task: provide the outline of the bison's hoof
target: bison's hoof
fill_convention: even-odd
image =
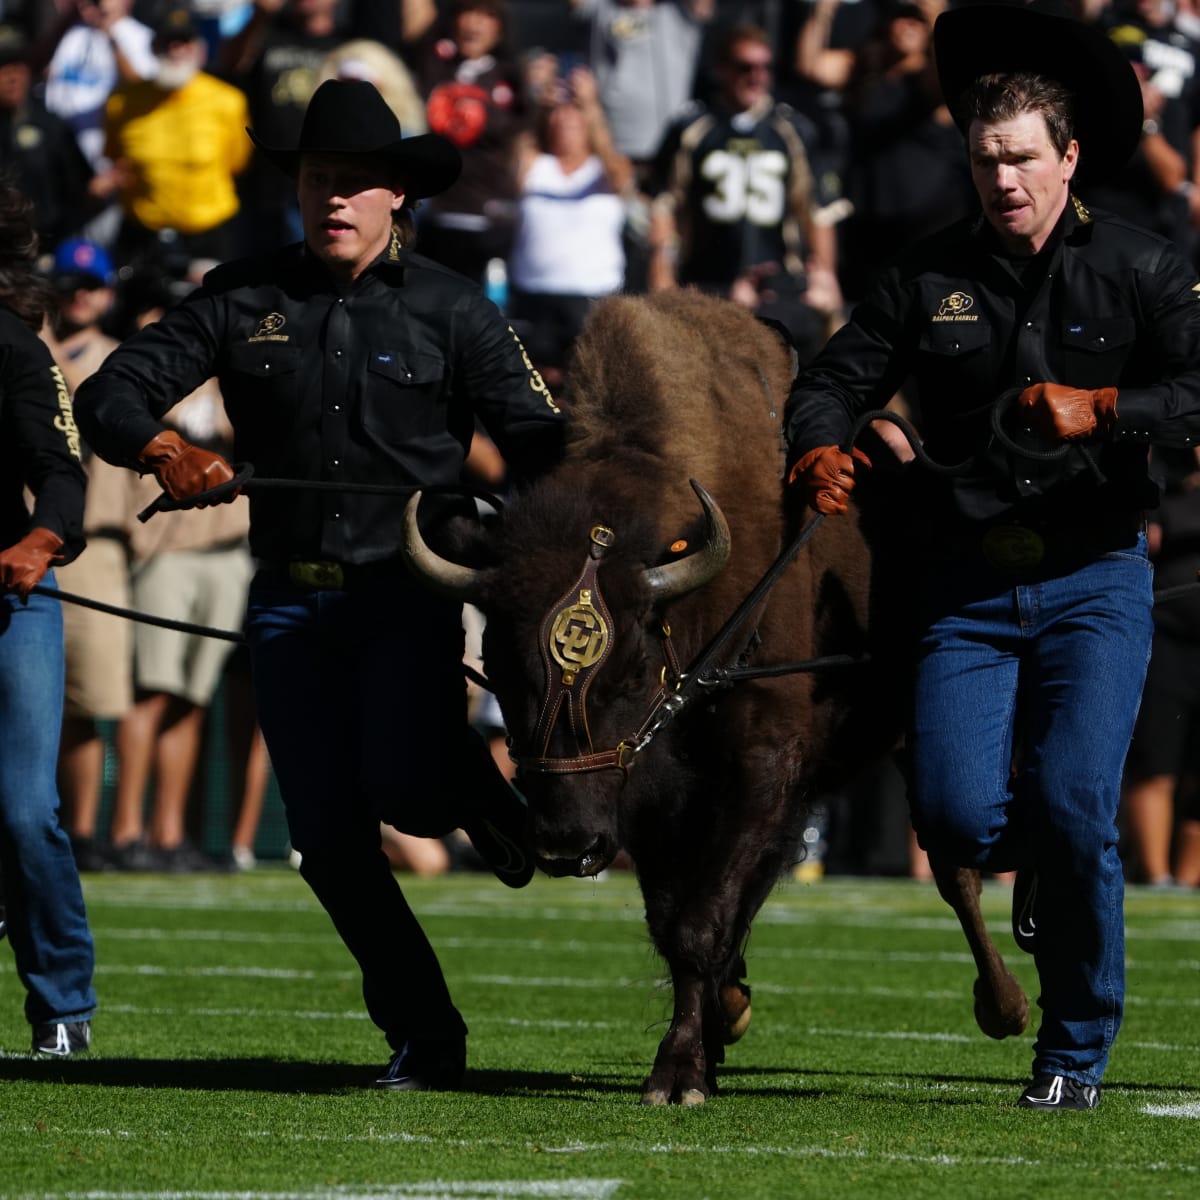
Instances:
[[[978,1026],[988,1037],[998,1040],[1022,1034],[1027,1027],[1029,1016],[1028,1000],[1014,977],[1010,977],[995,993],[986,986],[982,978],[977,978],[974,984],[974,1014]]]
[[[723,1042],[727,1045],[733,1044],[743,1036],[749,1027],[751,1018],[750,988],[745,984],[739,982],[723,986],[720,991],[720,1000],[724,1018]]]
[[[695,1107],[705,1104],[709,1094],[701,1087],[681,1087],[674,1091],[669,1091],[665,1088],[649,1086],[644,1091],[640,1101],[642,1105],[660,1107],[675,1103],[687,1107]]]

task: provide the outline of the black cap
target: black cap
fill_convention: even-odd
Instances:
[[[154,45],[161,47],[174,43],[195,41],[199,35],[191,10],[185,6],[172,6],[163,11],[154,24]]]
[[[18,28],[4,23],[0,28],[0,66],[7,65],[18,62],[27,62],[30,46],[25,34]]]

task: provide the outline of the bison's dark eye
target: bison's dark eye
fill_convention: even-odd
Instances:
[[[603,689],[608,695],[621,698],[642,696],[647,692],[656,674],[653,664],[643,656],[612,660],[603,667]]]

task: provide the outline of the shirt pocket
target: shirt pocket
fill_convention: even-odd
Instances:
[[[920,343],[920,350],[924,353],[934,355],[941,359],[954,359],[972,355],[990,346],[991,338],[991,326],[985,322],[977,320],[969,322],[939,322],[931,325],[923,332]]]
[[[302,353],[301,347],[272,343],[238,343],[229,347],[228,370],[220,373],[222,391],[228,413],[235,426],[245,419],[258,429],[267,421],[277,428],[290,428],[301,407],[303,394]]]
[[[375,443],[394,451],[403,448],[414,440],[447,433],[447,421],[443,393],[446,370],[444,359],[438,354],[371,348],[367,357],[367,382],[362,409],[363,428]]]
[[[966,322],[933,322],[927,325],[920,335],[915,372],[922,395],[935,409],[945,404],[956,410],[976,404],[979,396],[988,394],[995,386],[994,356],[991,352],[991,326],[984,320]]]
[[[1111,316],[1095,318],[1076,318],[1064,321],[1060,336],[1064,361],[1063,382],[1071,386],[1089,389],[1117,385],[1123,366],[1133,350],[1136,338],[1136,324],[1131,316]]]
[[[231,369],[240,374],[252,376],[259,380],[266,380],[294,373],[301,364],[302,353],[299,347],[267,343],[262,344],[242,343],[231,346],[229,357]]]

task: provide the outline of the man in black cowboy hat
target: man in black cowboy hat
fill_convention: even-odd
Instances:
[[[158,322],[127,341],[79,391],[75,409],[90,445],[107,460],[155,474],[168,495],[181,501],[228,483],[212,501],[234,497],[234,473],[227,461],[163,428],[161,414],[208,376],[217,375],[235,431],[236,452],[262,476],[315,483],[326,489],[253,491],[249,540],[261,566],[251,586],[247,622],[259,716],[280,786],[301,869],[361,967],[367,1009],[395,1052],[377,1084],[396,1089],[457,1087],[464,1071],[466,1026],[452,1003],[436,958],[392,875],[380,846],[380,820],[417,835],[440,836],[461,825],[504,883],[523,887],[533,872],[523,848],[524,807],[496,770],[483,741],[466,726],[461,610],[420,590],[401,562],[402,496],[340,492],[336,483],[425,487],[456,486],[477,417],[498,444],[518,482],[552,463],[560,448],[564,419],[502,315],[473,284],[408,250],[413,202],[448,187],[458,173],[458,150],[435,134],[403,139],[396,118],[370,83],[334,80],[321,85],[310,102],[296,147],[259,147],[296,180],[305,242],[214,269],[198,290]]]
[[[1148,443],[1191,444],[1200,438],[1200,280],[1170,243],[1116,218],[1090,211],[1071,191],[1076,178],[1101,178],[1127,159],[1141,134],[1140,91],[1128,62],[1103,34],[1039,3],[1027,7],[989,5],[951,9],[935,25],[935,51],[942,88],[965,138],[981,212],[902,252],[795,386],[787,410],[792,481],[818,513],[841,513],[866,461],[840,447],[858,414],[882,407],[907,377],[915,384],[926,451],[955,472],[908,471],[904,551],[914,687],[908,728],[913,818],[922,845],[942,864],[1017,872],[1013,933],[1038,967],[1042,1018],[1034,1049],[1033,1078],[1018,1101],[1025,1108],[1084,1109],[1098,1105],[1102,1075],[1122,1017],[1124,988],[1123,886],[1115,823],[1122,767],[1139,702],[1150,647],[1152,591],[1142,516],[1158,497],[1147,471]]]

